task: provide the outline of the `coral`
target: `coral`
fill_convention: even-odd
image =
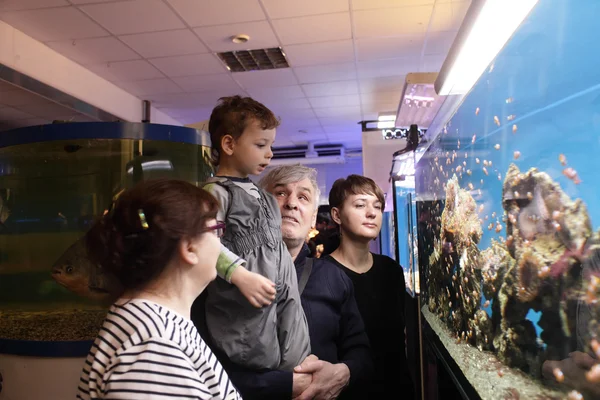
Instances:
[[[505,330],[499,331],[494,339],[494,347],[496,350],[498,358],[510,367],[516,367],[528,372],[534,372],[533,367],[537,364],[536,360],[538,349],[536,342],[536,334],[535,329],[531,321],[526,320],[522,320],[518,323]]]
[[[491,350],[493,345],[493,335],[492,322],[487,313],[483,310],[478,310],[475,314],[475,318],[469,322],[469,337],[471,340],[479,350]]]
[[[542,269],[544,266],[543,261],[537,254],[530,250],[526,250],[519,258],[517,265],[517,297],[522,302],[528,302],[534,300],[538,294],[540,288],[541,274]]]
[[[494,240],[492,240],[492,245],[487,249],[481,252],[482,267],[481,272],[483,279],[483,293],[487,299],[491,299],[495,297],[498,290],[501,286],[506,272],[512,267],[515,262],[513,258],[510,255],[505,245]]]

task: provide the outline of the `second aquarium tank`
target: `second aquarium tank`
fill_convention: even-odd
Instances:
[[[89,351],[89,344],[83,344],[74,352],[65,347],[36,354],[38,343],[90,341],[96,336],[107,309],[106,302],[119,287],[117,282],[87,260],[83,237],[94,221],[108,211],[112,203],[122,191],[142,180],[164,177],[181,179],[198,185],[212,175],[209,133],[182,127],[136,123],[69,123],[39,126],[4,132],[0,138],[0,352],[28,355],[81,356]]]
[[[422,314],[434,337],[474,390],[476,396],[486,399],[595,399],[600,398],[600,196],[600,50],[599,2],[595,0],[540,0],[514,35],[479,80],[432,142],[416,168],[419,264],[421,272]]]

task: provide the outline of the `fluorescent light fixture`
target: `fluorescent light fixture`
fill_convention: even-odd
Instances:
[[[378,116],[377,129],[386,129],[393,128],[395,127],[396,115],[392,113],[383,113]]]
[[[447,95],[464,94],[469,91],[537,3],[539,0],[473,0],[462,25],[435,83],[435,89],[439,95]]]

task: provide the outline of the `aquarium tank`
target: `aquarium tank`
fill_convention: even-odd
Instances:
[[[492,399],[600,399],[600,193],[600,47],[599,0],[540,0],[437,134],[416,166],[419,265],[421,274],[422,314],[428,341],[436,344],[444,364],[470,388],[463,391],[465,397]]]
[[[165,177],[179,179],[199,184],[212,175],[209,133],[182,127],[136,123],[67,123],[32,127],[5,132],[0,137],[0,353],[54,356],[83,356],[99,329],[107,309],[107,302],[119,288],[116,282],[87,260],[83,237],[92,224],[107,211],[122,191],[143,180]],[[44,347],[39,344],[81,342],[81,347]]]

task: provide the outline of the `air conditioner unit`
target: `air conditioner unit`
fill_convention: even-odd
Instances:
[[[318,164],[343,164],[346,162],[345,149],[342,145],[315,145],[309,142],[307,146],[302,146],[279,148],[273,149],[274,156],[270,163],[270,166],[301,164],[305,165]]]

